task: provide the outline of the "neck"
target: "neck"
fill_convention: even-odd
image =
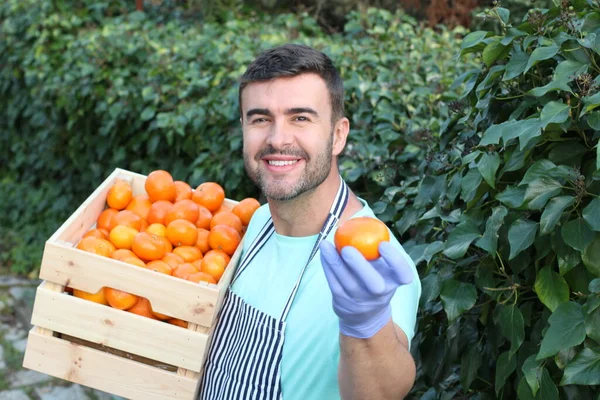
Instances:
[[[339,188],[341,179],[337,170],[333,170],[322,184],[310,191],[306,192],[291,200],[279,201],[268,199],[269,206],[273,220],[275,230],[278,234],[286,236],[299,237],[315,235],[319,233],[328,215]],[[350,190],[347,206],[343,213],[341,220],[345,220],[362,208],[362,204]]]

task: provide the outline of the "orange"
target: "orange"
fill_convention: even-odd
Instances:
[[[213,215],[206,207],[199,205],[198,208],[199,212],[199,216],[196,222],[196,227],[199,228],[206,229],[206,230],[210,229],[210,221],[212,220],[213,216]]]
[[[202,261],[202,267],[201,271],[210,274],[215,280],[217,282],[219,281],[225,270],[227,264],[222,262],[221,260],[216,257],[209,257],[208,260],[204,259]]]
[[[138,300],[138,296],[119,290],[111,288],[105,287],[103,290],[109,305],[114,308],[126,310],[134,306]]]
[[[176,191],[176,197],[174,201],[177,202],[184,199],[191,199],[193,190],[192,189],[188,183],[181,181],[175,181],[174,183]]]
[[[231,258],[230,256],[221,250],[211,250],[205,254],[203,258],[207,263],[217,262],[225,268],[228,264]]]
[[[189,199],[185,199],[178,202],[174,203],[166,215],[164,225],[168,226],[170,222],[179,219],[184,219],[189,221],[195,224],[199,218],[199,214],[198,205]]]
[[[118,225],[113,228],[110,232],[109,239],[112,244],[118,249],[131,249],[132,243],[135,236],[139,232],[135,229],[128,226]]]
[[[194,261],[191,264],[199,270],[197,271],[202,271],[202,265],[203,259],[198,259]]]
[[[183,263],[179,265],[173,270],[173,274],[172,276],[183,279],[187,279],[188,276],[194,273],[200,272],[195,266],[190,263]]]
[[[190,263],[196,260],[203,258],[202,252],[198,248],[194,246],[179,246],[175,248],[171,252],[183,258],[186,263]]]
[[[142,219],[138,215],[131,211],[127,210],[122,210],[113,216],[110,223],[110,227],[109,231],[112,231],[116,226],[121,225],[128,226],[133,228],[139,232],[142,227]]]
[[[103,210],[99,216],[96,222],[96,227],[99,228],[103,229],[109,232],[111,227],[111,221],[114,216],[120,211],[118,210],[110,208],[109,208],[104,210]]]
[[[209,211],[214,212],[218,210],[221,206],[225,198],[225,193],[223,188],[218,183],[212,182],[206,182],[199,185],[193,193],[192,196],[192,200],[198,204],[206,207]]]
[[[84,237],[93,236],[102,239],[108,239],[108,231],[104,229],[100,228],[96,228],[88,231],[82,236]]]
[[[147,195],[140,195],[133,197],[126,209],[133,212],[139,216],[143,219],[147,219],[152,204]]]
[[[75,289],[73,289],[73,296],[80,298],[100,304],[107,305],[108,303],[106,297],[105,297],[103,289],[100,289],[98,292],[94,293],[89,293],[81,290]]]
[[[107,194],[106,201],[109,207],[114,209],[121,210],[125,209],[129,204],[132,199],[132,190],[131,185],[129,182],[119,179],[114,183],[109,190]]]
[[[188,328],[188,322],[180,319],[175,318],[171,318],[167,320],[167,322],[173,325],[179,326],[183,328]]]
[[[173,248],[173,247],[172,243],[168,240],[166,236],[158,236],[160,240],[161,239],[165,246],[165,253],[167,253],[172,252]]]
[[[150,225],[146,228],[145,232],[159,236],[165,236],[166,234],[166,226],[162,224],[158,223],[155,223]]]
[[[159,223],[164,225],[166,215],[173,205],[171,202],[164,200],[160,200],[154,203],[153,203],[151,207],[148,215],[146,219],[149,224]]]
[[[172,269],[174,269],[180,264],[184,263],[185,261],[182,257],[178,255],[171,252],[167,252],[163,258],[161,260],[165,262],[170,265]]]
[[[181,245],[191,246],[195,245],[197,238],[197,229],[195,225],[191,222],[187,220],[183,219],[177,219],[167,224],[166,235],[167,239],[175,246],[183,246]]]
[[[121,261],[125,260],[127,258],[138,258],[133,251],[126,249],[117,249],[111,256],[111,258]]]
[[[140,297],[135,304],[135,305],[127,310],[129,312],[153,319],[157,318],[153,315],[150,303],[148,299]]]
[[[237,204],[233,207],[232,212],[237,215],[240,219],[243,225],[247,226],[249,223],[251,218],[256,210],[260,207],[260,203],[256,199],[252,198],[246,198],[242,200]]]
[[[102,256],[109,257],[113,254],[116,249],[112,243],[105,239],[101,239],[93,236],[89,236],[84,238],[78,243],[76,247],[81,250],[92,253]]]
[[[141,220],[141,225],[140,232],[145,232],[149,225],[148,222],[144,219]]]
[[[350,218],[340,224],[334,236],[334,243],[339,253],[344,246],[353,246],[368,260],[374,260],[380,257],[378,247],[380,242],[391,240],[387,226],[378,219],[367,217]]]
[[[122,260],[124,262],[128,264],[135,265],[144,268],[146,267],[146,264],[136,256],[132,256],[134,257],[127,257]]]
[[[166,252],[165,245],[161,237],[144,232],[140,232],[133,238],[132,248],[133,252],[141,259],[147,261],[157,260],[162,258]]]
[[[210,249],[208,242],[209,230],[200,228],[197,228],[197,239],[195,245],[198,249],[199,248],[202,253],[202,254],[206,254]]]
[[[201,271],[201,272],[194,273],[189,275],[186,279],[186,280],[198,283],[202,281],[215,284],[217,283],[213,276],[207,273]]]
[[[231,227],[235,229],[241,236],[242,230],[242,222],[237,215],[230,211],[223,211],[214,215],[211,221],[210,226],[211,231],[215,226],[220,225],[226,225]]]
[[[214,212],[215,215],[222,212],[231,212],[231,209],[226,206],[223,204],[218,210]]]
[[[145,184],[145,189],[151,201],[154,202],[161,200],[173,202],[176,197],[176,188],[172,177],[169,172],[162,170],[157,170],[151,172],[147,177]]]
[[[145,268],[161,273],[168,275],[172,275],[173,270],[171,266],[167,263],[165,261],[159,260],[155,260],[146,264]]]
[[[225,225],[217,225],[209,232],[208,242],[211,249],[217,249],[222,250],[226,253],[231,256],[235,251],[241,240],[240,234],[233,228],[229,226]]]

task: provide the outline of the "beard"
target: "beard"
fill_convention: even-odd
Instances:
[[[250,156],[244,151],[244,163],[246,171],[251,180],[258,186],[267,198],[278,201],[292,200],[302,194],[313,190],[326,180],[331,170],[333,137],[333,131],[324,150],[312,159],[303,149],[287,149],[279,151],[270,146],[258,152],[254,159],[258,163],[255,168],[252,168]],[[275,177],[267,178],[268,172],[262,168],[262,158],[269,155],[278,155],[293,156],[304,159],[305,163],[305,167],[299,179],[295,182],[291,183],[287,181],[285,177]]]

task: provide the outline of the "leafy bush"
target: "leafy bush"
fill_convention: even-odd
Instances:
[[[112,0],[85,6],[85,2],[9,0],[0,4],[0,113],[0,159],[8,161],[0,166],[0,203],[7,212],[0,213],[0,246],[11,250],[3,256],[16,272],[35,271],[44,241],[116,166],[146,174],[157,168],[170,170],[175,177],[195,185],[208,179],[223,183],[230,198],[259,194],[245,176],[241,154],[241,135],[238,118],[237,80],[249,63],[261,50],[287,42],[306,43],[331,54],[346,79],[347,98],[346,107],[353,126],[349,150],[342,163],[342,171],[358,192],[368,199],[378,199],[396,169],[387,160],[403,164],[398,176],[412,175],[422,150],[413,144],[413,136],[429,127],[438,128],[440,119],[448,116],[447,107],[438,108],[437,103],[455,98],[447,89],[456,75],[466,69],[466,63],[453,60],[454,54],[443,46],[458,48],[464,29],[434,31],[420,28],[417,22],[406,15],[373,9],[350,15],[343,34],[328,36],[307,14],[266,16],[249,13],[230,18],[225,24],[211,23],[195,24],[188,18],[182,23],[180,9],[165,1],[160,7],[145,6],[146,13],[133,12],[133,2]],[[36,199],[44,199],[46,205],[40,209]]]
[[[596,1],[563,2],[557,7],[530,11],[525,22],[511,25],[509,10],[497,6],[489,11],[488,18],[497,18],[504,32],[476,31],[465,37],[460,48],[463,55],[478,54],[483,64],[460,75],[454,85],[463,89],[458,100],[447,105],[453,112],[436,134],[426,139],[427,152],[420,167],[421,178],[398,181],[389,187],[377,205],[378,211],[404,235],[406,246],[422,272],[423,294],[415,347],[419,366],[414,398],[438,399],[461,398],[546,399],[596,399],[600,394],[600,111],[600,66],[600,7]]]

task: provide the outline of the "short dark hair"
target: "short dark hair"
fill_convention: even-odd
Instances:
[[[329,91],[332,109],[332,124],[344,116],[344,94],[343,81],[330,58],[325,54],[308,46],[296,44],[286,44],[264,51],[251,63],[241,78],[238,95],[239,99],[240,116],[242,112],[241,99],[242,92],[248,83],[272,80],[279,77],[291,77],[307,73],[315,73],[324,80]]]

